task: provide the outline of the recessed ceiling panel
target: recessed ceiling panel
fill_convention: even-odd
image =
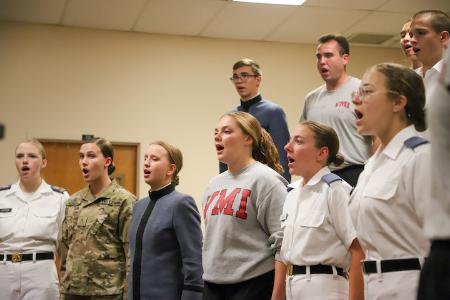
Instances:
[[[256,4],[229,2],[226,6],[201,34],[201,36],[239,39],[258,40],[262,40],[265,36],[271,32],[291,14],[298,8],[293,6],[262,4]]]
[[[370,0],[372,1],[364,0],[306,0],[305,6],[315,7],[332,8],[349,9],[356,10],[372,10],[376,9],[387,1],[385,0]]]
[[[364,18],[368,13],[364,11],[350,10],[301,7],[265,39],[272,41],[310,43],[315,43],[320,36],[327,33],[340,33],[344,34],[346,30],[352,26],[356,21]]]
[[[130,30],[134,24],[140,12],[143,8],[146,2],[146,0],[73,0],[68,2],[64,16],[63,23],[65,25],[72,26],[114,30]]]
[[[150,32],[168,34],[191,35],[197,35],[217,14],[227,3],[226,1],[196,0],[154,0],[149,2],[145,9],[137,21],[134,30],[144,32]]]
[[[408,19],[410,15],[397,13],[378,12],[374,12],[369,14],[364,18],[349,28],[346,34],[352,34],[356,32],[372,33],[381,34],[397,34],[399,35],[403,25]]]
[[[402,0],[392,0],[383,5],[379,9],[383,11],[388,11],[404,13],[411,15],[421,10],[427,10],[434,9],[441,10],[445,12],[450,12],[450,0],[406,0],[408,1]]]
[[[65,0],[32,0],[34,1],[26,0],[0,0],[0,19],[12,21],[33,22],[51,24],[57,24],[61,18],[64,6]]]

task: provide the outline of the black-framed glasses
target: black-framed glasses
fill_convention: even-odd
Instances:
[[[233,82],[237,82],[239,80],[246,81],[251,77],[256,77],[260,76],[256,74],[250,74],[243,72],[244,73],[237,74],[233,74],[233,76],[228,79]]]

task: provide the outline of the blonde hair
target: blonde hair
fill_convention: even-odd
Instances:
[[[152,145],[158,145],[164,148],[167,152],[169,161],[171,164],[175,164],[176,168],[175,172],[172,174],[172,178],[171,180],[172,184],[177,185],[179,184],[179,178],[178,174],[180,171],[183,165],[183,158],[181,150],[180,150],[176,147],[166,142],[162,141],[156,141],[149,144]]]
[[[28,139],[24,140],[17,144],[15,151],[17,152],[17,149],[21,144],[28,143],[32,144],[37,147],[40,155],[41,155],[42,159],[46,159],[47,157],[47,155],[44,147],[41,142],[40,143],[37,139],[31,138],[33,139]]]
[[[253,141],[252,146],[252,157],[256,160],[260,162],[265,164],[276,171],[276,172],[281,173],[283,169],[280,163],[279,158],[278,150],[274,144],[271,136],[266,130],[262,128],[259,122],[255,117],[248,113],[239,111],[240,112],[231,112],[224,115],[222,117],[226,116],[230,116],[236,121],[243,132],[251,137]]]

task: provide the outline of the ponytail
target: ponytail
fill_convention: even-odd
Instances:
[[[426,123],[425,110],[424,108],[421,108],[415,105],[412,105],[408,102],[405,108],[406,115],[410,123],[414,124],[416,130],[420,132],[425,131],[427,127]]]
[[[114,163],[112,160],[111,163],[108,167],[108,175],[110,175],[114,172],[116,168]]]
[[[330,156],[327,161],[327,164],[333,163],[335,166],[339,166],[344,163],[344,158],[341,154],[337,154],[333,157],[335,158],[333,160],[331,156]]]
[[[222,116],[222,118],[225,116],[229,116],[235,119],[237,123],[244,133],[250,136],[252,140],[252,157],[256,160],[268,166],[277,172],[281,174],[283,170],[279,160],[279,155],[276,147],[273,142],[272,138],[266,130],[262,128],[259,122],[255,117],[248,113],[240,111],[235,112],[229,112]]]
[[[282,166],[280,163],[278,151],[276,147],[273,142],[273,140],[271,136],[265,129],[261,128],[261,134],[259,143],[254,142],[252,154],[253,158],[258,161],[268,166],[277,172],[277,173],[281,173],[283,170]]]

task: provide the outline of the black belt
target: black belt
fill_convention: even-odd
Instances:
[[[21,254],[23,253],[13,253],[11,254],[6,254],[6,260],[8,261],[12,261],[13,263],[17,263],[23,261],[29,261],[33,260],[33,253]],[[37,252],[36,255],[36,260],[45,260],[54,259],[54,255],[53,252]],[[2,255],[4,256],[0,255],[0,261],[4,259],[5,254]]]
[[[410,258],[406,259],[398,259],[382,260],[380,261],[381,267],[381,273],[390,272],[402,271],[415,270],[420,270],[421,266],[420,262],[418,258]],[[362,261],[361,264],[362,269],[365,274],[377,273],[376,261]]]
[[[310,274],[333,274],[333,267],[329,265],[312,265],[308,267],[310,268]],[[287,275],[289,276],[293,275],[306,274],[306,266],[291,265],[287,265]],[[343,269],[338,267],[335,267],[338,275],[345,277],[347,277],[346,276]]]
[[[351,164],[353,165],[349,165],[340,169],[337,169],[332,172],[337,172],[347,170],[360,169],[364,169],[364,165],[356,164]]]

